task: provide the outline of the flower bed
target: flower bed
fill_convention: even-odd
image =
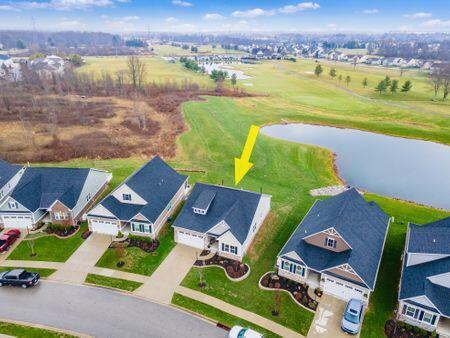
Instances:
[[[407,324],[403,322],[397,321],[391,319],[386,322],[384,329],[386,337],[393,338],[429,338],[437,336],[435,332],[429,332],[423,329]]]
[[[48,224],[47,228],[43,231],[48,234],[54,234],[60,237],[69,237],[76,233],[79,229],[81,227],[77,226],[66,226],[54,224]]]
[[[278,274],[274,272],[268,272],[261,278],[260,283],[264,288],[274,289],[275,290],[279,289],[284,290],[290,293],[296,301],[305,307],[314,311],[317,309],[318,302],[309,296],[308,291],[309,286],[306,284],[301,284],[286,278],[278,276]]]
[[[193,265],[198,267],[213,266],[218,266],[222,267],[225,271],[229,278],[234,279],[240,279],[246,275],[250,270],[249,266],[240,262],[236,260],[231,259],[222,257],[215,254],[212,258],[205,260],[197,260]]]
[[[82,233],[81,237],[85,240],[93,233],[88,229],[87,229]]]
[[[159,242],[158,240],[154,240],[148,237],[144,237],[129,235],[127,239],[123,242],[127,243],[128,248],[129,247],[137,247],[146,252],[149,253],[156,251],[159,246]]]

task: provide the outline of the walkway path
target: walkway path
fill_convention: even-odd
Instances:
[[[50,280],[78,283],[83,283],[85,280],[87,275],[97,262],[106,250],[111,242],[111,236],[93,233],[83,243],[61,267],[60,269],[49,277]]]
[[[192,267],[200,252],[194,248],[178,244],[174,248],[152,275],[142,286],[135,291],[135,294],[165,304],[170,304],[175,290],[182,281],[188,272]]]
[[[225,312],[253,323],[273,332],[283,337],[293,337],[300,338],[305,337],[300,334],[292,330],[270,320],[254,313],[240,308],[225,302],[221,300],[191,289],[180,286],[178,286],[175,292],[182,295],[196,300],[214,307]]]

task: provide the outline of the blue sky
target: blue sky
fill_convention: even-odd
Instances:
[[[79,30],[120,32],[145,31],[200,32],[231,32],[240,31],[249,32],[272,31],[299,32],[387,32],[391,31],[450,32],[450,1],[438,0],[421,1],[413,0],[406,1],[394,0],[360,1],[352,0],[323,0],[302,2],[285,0],[257,0],[240,1],[230,0],[224,1],[208,0],[166,0],[156,1],[134,0],[40,0],[26,1],[0,0],[0,29],[32,29],[34,20],[37,30]]]

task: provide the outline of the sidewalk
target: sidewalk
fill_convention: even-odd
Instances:
[[[177,244],[161,264],[145,283],[134,292],[137,295],[165,304],[170,304],[175,290],[182,281],[195,262],[197,255],[197,250],[187,246]]]
[[[82,283],[86,280],[87,275],[97,262],[106,250],[111,242],[111,236],[94,233],[87,239],[83,243],[67,261],[53,274],[48,278],[51,280],[76,283]]]
[[[292,330],[270,320],[259,315],[232,305],[221,300],[191,289],[182,286],[178,286],[175,291],[175,292],[203,303],[207,304],[225,312],[253,323],[273,332],[283,337],[304,338],[302,335]]]

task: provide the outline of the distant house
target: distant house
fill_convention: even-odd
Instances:
[[[25,171],[25,167],[19,165],[11,164],[5,161],[0,159],[0,204],[3,199],[11,193],[19,181]]]
[[[399,304],[397,318],[402,321],[429,331],[435,331],[442,337],[450,337],[450,217],[421,226],[409,223],[407,231],[399,293]]]
[[[188,176],[179,174],[159,157],[155,157],[143,166],[129,177],[95,207],[86,214],[90,231],[112,235],[117,235],[119,231],[126,234],[130,233],[155,238],[166,221],[184,198],[188,190]]]
[[[75,225],[82,219],[82,215],[103,192],[111,178],[111,174],[104,171],[92,169],[37,167],[26,167],[20,178],[10,194],[2,202],[0,206],[0,221],[5,227],[24,228],[33,229],[40,223],[52,223],[64,225]]]
[[[178,216],[173,223],[175,242],[203,250],[209,250],[223,256],[238,260],[242,260],[247,250],[270,210],[271,196],[250,191],[234,189],[228,187],[197,183]]]
[[[305,283],[314,288],[320,287],[325,293],[346,301],[352,298],[362,299],[367,304],[370,293],[374,290],[388,228],[390,219],[375,202],[368,202],[353,188],[323,201],[317,200],[303,219],[291,237],[278,255],[277,264],[279,275],[295,281]]]

